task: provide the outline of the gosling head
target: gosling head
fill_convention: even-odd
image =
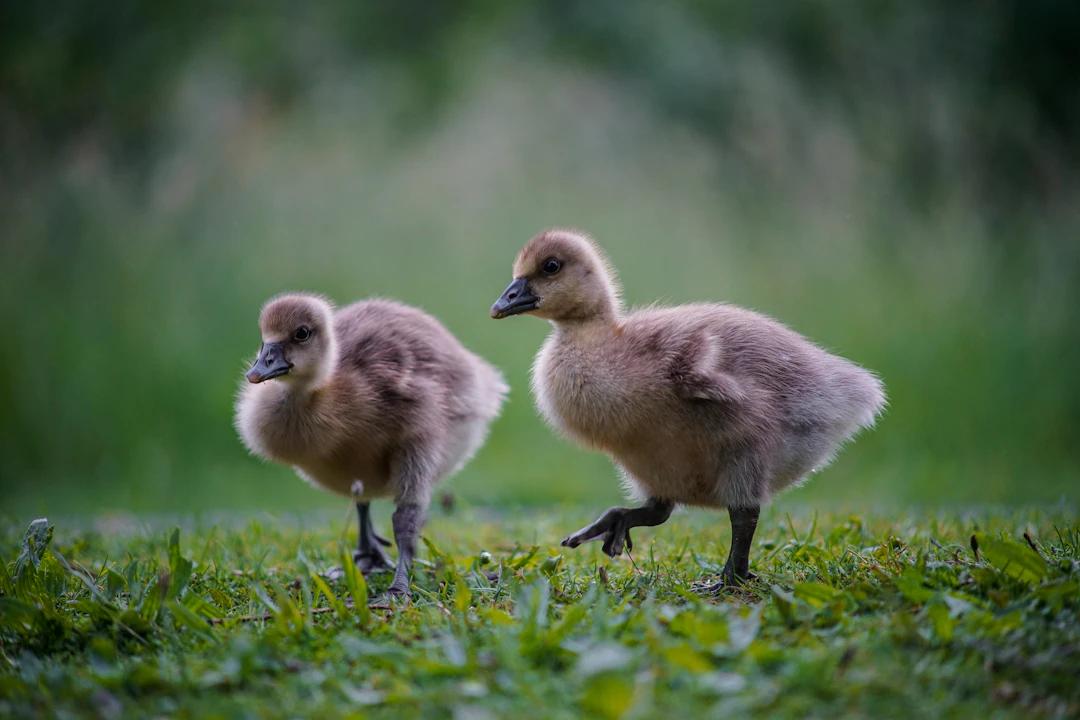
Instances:
[[[613,273],[600,249],[585,234],[564,230],[548,230],[532,238],[519,253],[513,267],[513,280],[491,308],[491,316],[496,319],[526,313],[554,321],[584,321],[596,319],[613,319],[619,310],[619,294]]]
[[[291,383],[309,384],[317,383],[332,371],[336,358],[332,321],[332,306],[324,298],[303,294],[288,294],[271,299],[262,309],[259,322],[262,342],[257,358],[246,374],[249,383],[259,383],[278,377]]]

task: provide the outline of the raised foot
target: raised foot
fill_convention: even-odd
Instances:
[[[592,524],[565,538],[560,544],[566,547],[575,548],[588,541],[599,538],[603,539],[603,552],[611,557],[621,556],[624,548],[628,551],[632,551],[633,547],[627,515],[628,510],[620,508],[612,508]]]

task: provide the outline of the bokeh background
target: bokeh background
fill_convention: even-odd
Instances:
[[[557,439],[535,414],[528,389],[528,367],[548,328],[536,319],[488,320],[487,308],[508,281],[513,254],[534,232],[553,225],[591,231],[618,266],[629,303],[725,300],[764,311],[884,376],[892,403],[882,422],[789,501],[853,505],[1042,503],[1080,500],[1080,4],[1047,0],[741,3],[685,1],[297,3],[117,2],[4,3],[0,15],[0,307],[0,512],[12,515],[332,507],[342,503],[245,454],[231,426],[232,403],[243,369],[258,346],[257,312],[265,297],[290,288],[323,292],[341,303],[372,295],[395,297],[434,312],[470,347],[504,368],[514,392],[483,453],[448,487],[470,503],[608,502],[619,494],[608,460]]]

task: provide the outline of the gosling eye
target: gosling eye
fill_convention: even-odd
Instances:
[[[555,257],[550,257],[542,262],[542,271],[547,275],[553,275],[559,272],[563,264]]]
[[[302,343],[308,341],[314,332],[306,326],[299,326],[294,333],[293,338],[295,342]]]

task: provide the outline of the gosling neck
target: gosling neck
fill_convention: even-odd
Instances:
[[[551,322],[555,330],[559,335],[576,340],[606,340],[620,333],[622,325],[622,316],[620,311],[609,305],[598,311],[586,315],[554,319]]]

